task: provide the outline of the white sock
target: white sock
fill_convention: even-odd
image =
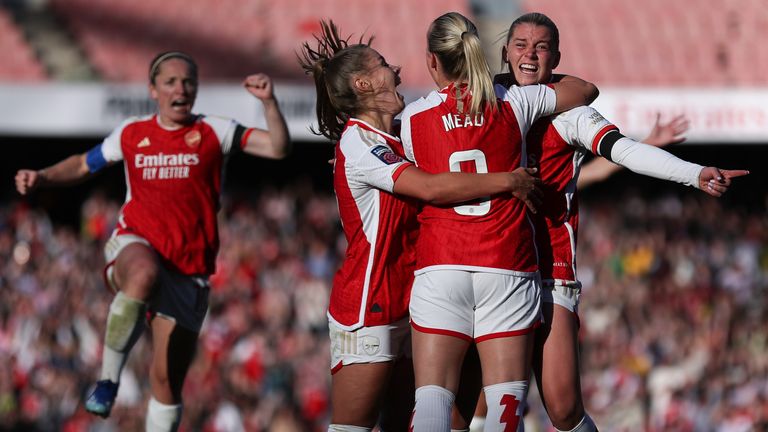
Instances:
[[[152,396],[149,401],[145,424],[146,432],[173,432],[177,431],[181,421],[182,411],[182,405],[167,405],[159,402]]]
[[[365,427],[352,425],[334,424],[330,424],[327,431],[330,432],[371,432],[372,428]]]
[[[483,430],[485,422],[485,417],[475,416],[474,416],[470,424],[470,432],[479,432]]]
[[[414,432],[449,432],[451,423],[451,411],[455,395],[446,389],[436,385],[428,385],[417,388],[415,394],[415,403],[413,416],[410,430]]]
[[[516,381],[496,384],[484,387],[484,391],[488,409],[485,420],[484,432],[497,432],[514,430],[519,431],[523,431],[523,421],[522,419],[528,387],[528,381]]]
[[[560,432],[597,432],[598,430],[595,424],[589,415],[585,413],[584,417],[581,420],[574,428],[567,431],[561,431],[558,429],[554,429]]]
[[[103,351],[101,375],[102,380],[108,379],[115,383],[119,382],[120,375],[131,350],[140,337],[144,329],[146,306],[145,302],[126,296],[122,292],[118,292],[110,306],[107,322]]]

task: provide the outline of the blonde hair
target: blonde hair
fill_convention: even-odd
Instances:
[[[467,81],[467,90],[472,96],[468,112],[471,116],[481,112],[488,106],[495,110],[497,106],[491,71],[482,49],[476,26],[467,18],[456,12],[449,12],[435,19],[428,30],[427,41],[429,52],[435,54],[442,66],[447,77],[454,82]],[[459,102],[459,110],[462,111],[462,104]]]

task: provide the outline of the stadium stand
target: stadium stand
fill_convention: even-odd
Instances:
[[[145,81],[147,61],[157,52],[172,49],[186,50],[199,61],[202,80],[238,80],[255,70],[268,72],[279,79],[297,79],[303,77],[294,55],[302,42],[310,39],[313,32],[319,29],[318,20],[331,17],[341,28],[343,34],[373,34],[375,38],[373,46],[384,54],[390,63],[403,66],[402,77],[407,86],[432,86],[423,64],[425,32],[430,21],[445,11],[454,10],[470,15],[468,2],[460,0],[446,0],[423,2],[401,2],[321,0],[259,1],[234,0],[222,2],[211,0],[196,2],[194,8],[179,0],[140,2],[125,0],[51,0],[52,7],[67,24],[80,42],[94,66],[109,81]]]
[[[37,82],[47,80],[47,75],[41,63],[37,60],[33,51],[25,40],[21,31],[14,22],[10,14],[4,9],[0,7],[0,52],[2,52],[4,57],[0,64],[0,81],[27,82]]]
[[[717,0],[688,0],[680,1],[652,0],[644,1],[641,8],[635,1],[593,0],[579,3],[577,8],[567,0],[524,0],[521,5],[526,12],[542,12],[551,17],[559,27],[561,34],[561,50],[564,54],[559,71],[589,78],[599,85],[622,86],[761,86],[768,84],[768,50],[760,47],[760,41],[765,40],[768,29],[768,9],[762,1],[724,2]]]
[[[768,425],[768,373],[766,307],[768,264],[768,226],[763,205],[741,206],[673,186],[659,190],[656,182],[652,198],[616,185],[625,197],[618,204],[611,193],[587,195],[583,208],[584,221],[579,257],[585,289],[581,315],[585,402],[603,429],[614,431],[702,431],[761,430]],[[210,312],[202,334],[200,350],[185,387],[185,429],[213,432],[275,430],[279,422],[289,431],[323,431],[327,424],[328,346],[325,312],[333,272],[345,249],[333,196],[298,182],[278,189],[264,189],[258,196],[230,194],[225,197],[222,243]],[[3,277],[0,281],[0,362],[8,367],[0,368],[0,430],[76,431],[99,426],[115,430],[140,430],[149,383],[143,378],[150,357],[146,340],[134,350],[124,375],[116,408],[107,422],[86,415],[78,404],[96,372],[101,340],[98,334],[111,298],[100,277],[101,248],[114,224],[119,205],[96,192],[82,204],[80,233],[54,223],[42,210],[13,201],[0,207],[0,251]],[[526,429],[548,431],[546,418],[534,389]]]

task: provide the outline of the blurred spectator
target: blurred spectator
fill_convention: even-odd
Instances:
[[[768,288],[768,220],[763,209],[730,208],[721,201],[689,194],[646,199],[633,194],[620,202],[606,197],[582,202],[586,223],[582,225],[579,259],[584,292],[581,314],[585,403],[603,429],[613,431],[764,431],[768,426],[768,328],[765,324]],[[344,249],[333,196],[296,185],[262,192],[256,199],[231,194],[224,199],[221,248],[209,315],[201,335],[200,351],[186,382],[184,431],[325,431],[328,421],[329,351],[325,313],[332,275]],[[149,355],[133,355],[125,371],[116,407],[108,421],[85,415],[81,402],[98,369],[101,339],[98,323],[104,322],[111,296],[101,280],[102,244],[113,225],[118,205],[95,193],[83,206],[80,234],[54,225],[42,211],[15,203],[0,208],[0,365],[0,431],[140,431],[150,383],[144,378]],[[534,393],[525,425],[532,431],[552,430]],[[143,339],[135,350],[149,350]]]

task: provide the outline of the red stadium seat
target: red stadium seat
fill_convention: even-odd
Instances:
[[[319,28],[319,19],[332,19],[340,25],[343,34],[353,33],[358,37],[363,33],[375,35],[374,47],[382,52],[391,63],[403,66],[402,74],[405,85],[418,87],[433,86],[425,70],[423,58],[425,34],[429,22],[446,11],[454,10],[471,16],[467,2],[463,0],[385,3],[369,0],[350,2],[339,0],[292,0],[288,1],[232,0],[227,1],[201,0],[193,7],[181,0],[148,1],[118,0],[51,0],[53,8],[70,27],[96,68],[105,79],[113,81],[144,81],[148,61],[157,52],[168,49],[186,50],[199,61],[201,78],[217,80],[240,80],[248,73],[264,70],[279,79],[305,79],[296,61],[296,52]]]
[[[759,48],[754,42],[764,40],[768,34],[768,10],[762,0],[747,0],[736,3],[724,3],[718,0],[683,0],[672,2],[665,0],[648,0],[641,3],[627,0],[590,0],[576,4],[563,0],[523,0],[523,11],[538,11],[549,15],[560,28],[563,59],[559,70],[581,76],[603,85],[675,86],[679,85],[706,86],[731,84],[756,86],[768,84],[768,74],[764,73],[768,59],[768,50]],[[734,71],[739,65],[755,65],[748,70]]]
[[[43,67],[24,38],[20,30],[13,21],[10,15],[4,10],[0,8],[0,50],[3,54],[4,58],[0,65],[0,81],[29,82],[43,81],[47,79],[47,75]]]

